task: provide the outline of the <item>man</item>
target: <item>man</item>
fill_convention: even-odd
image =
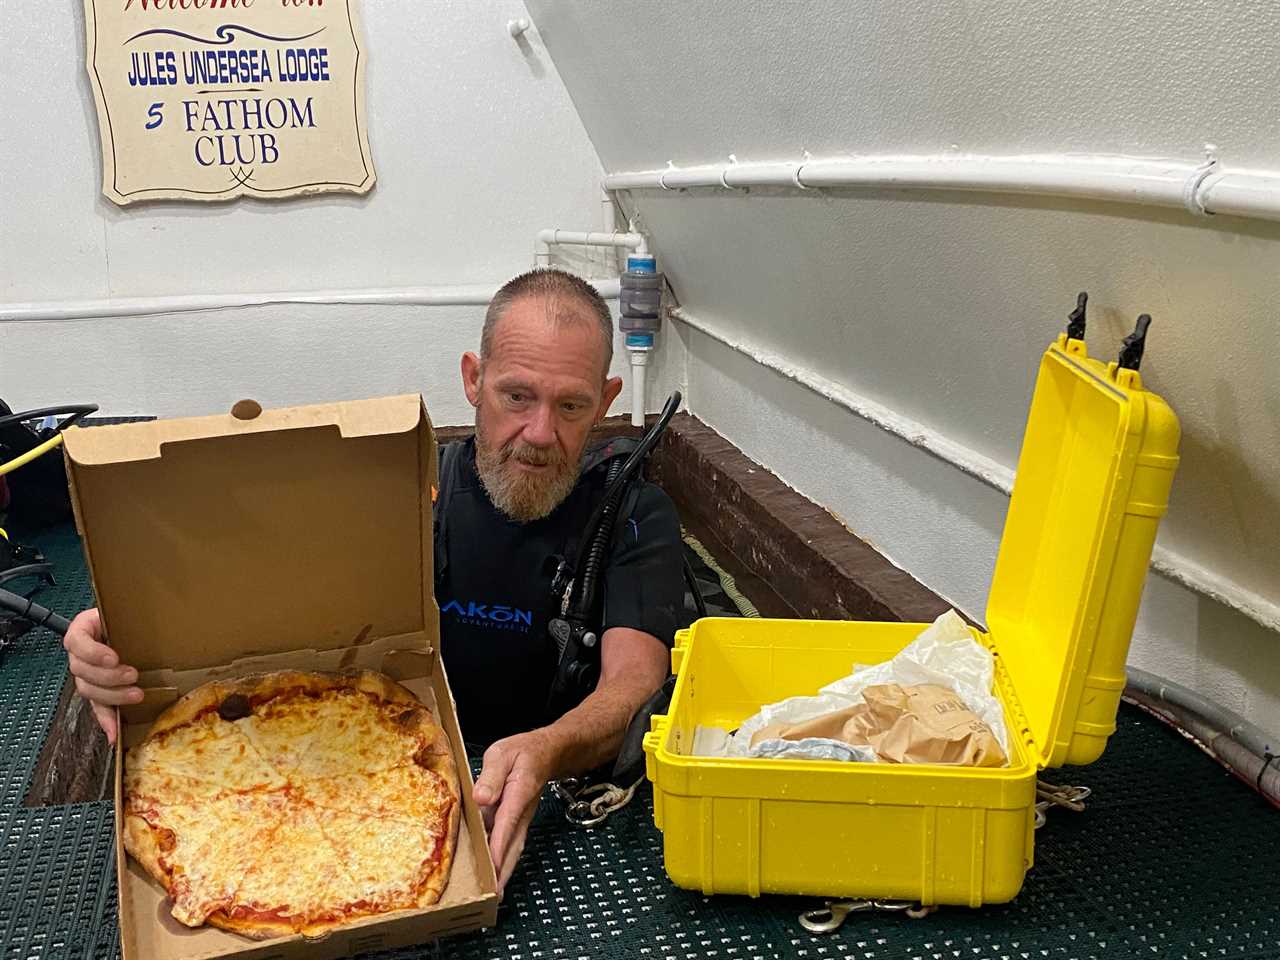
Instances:
[[[479,355],[467,352],[460,361],[464,390],[475,411],[475,438],[442,455],[441,495],[435,511],[440,529],[436,594],[441,611],[442,651],[467,742],[488,745],[474,794],[490,829],[490,846],[502,890],[516,865],[541,793],[548,780],[593,769],[615,758],[630,720],[667,677],[668,651],[683,598],[679,522],[669,499],[652,484],[642,487],[628,516],[620,517],[605,571],[600,680],[583,702],[557,717],[545,714],[556,659],[546,626],[558,609],[550,591],[556,556],[574,541],[600,495],[604,479],[586,455],[588,436],[622,389],[621,379],[608,377],[614,331],[607,306],[589,284],[563,271],[539,270],[516,277],[500,290],[486,312]],[[140,701],[136,670],[123,664],[104,642],[96,609],[77,616],[64,641],[78,692],[91,701],[96,717],[110,740],[116,736],[113,706]]]

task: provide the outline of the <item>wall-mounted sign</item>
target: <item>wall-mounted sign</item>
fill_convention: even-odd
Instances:
[[[361,48],[354,0],[86,0],[87,67],[96,96],[103,161],[103,193],[118,204],[159,199],[218,201],[244,195],[275,198],[334,191],[365,194],[376,182],[365,126],[364,54]]]

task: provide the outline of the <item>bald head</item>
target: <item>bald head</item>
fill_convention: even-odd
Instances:
[[[530,299],[543,303],[545,320],[555,326],[577,324],[594,325],[599,332],[602,350],[601,380],[606,377],[612,361],[614,332],[612,318],[607,305],[593,286],[577,276],[558,269],[547,268],[529,271],[510,280],[499,290],[489,304],[483,325],[480,349],[481,361],[487,360],[493,351],[495,331],[515,302]]]

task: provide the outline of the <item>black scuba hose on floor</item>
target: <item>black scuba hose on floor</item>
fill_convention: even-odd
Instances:
[[[0,588],[0,609],[6,609],[20,617],[31,621],[40,626],[44,626],[61,636],[65,635],[70,626],[70,620],[20,595]]]

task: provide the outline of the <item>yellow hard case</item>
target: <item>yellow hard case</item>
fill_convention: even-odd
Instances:
[[[1143,388],[1139,373],[1089,358],[1083,342],[1061,335],[1042,358],[987,607],[988,632],[972,632],[995,656],[997,693],[1005,707],[1012,752],[1007,768],[985,768],[697,757],[690,754],[697,725],[734,729],[763,705],[816,690],[850,672],[854,666],[888,660],[922,631],[926,624],[705,618],[677,636],[672,658],[677,680],[668,715],[655,717],[644,745],[668,874],[677,885],[709,894],[790,894],[892,898],[977,907],[1014,898],[1032,862],[1036,774],[1048,767],[1088,763],[1100,756],[1112,731],[1125,678],[1125,661],[1157,530],[1178,461],[1179,422],[1163,399]]]

